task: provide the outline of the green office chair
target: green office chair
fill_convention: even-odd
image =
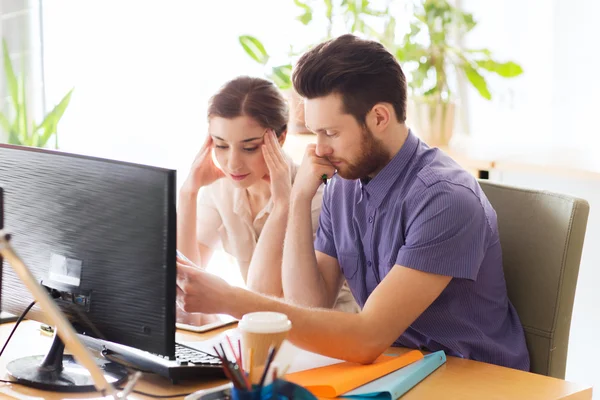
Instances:
[[[523,325],[531,360],[531,372],[564,379],[573,304],[589,210],[587,201],[570,196],[544,191],[518,188],[479,180],[480,185],[497,213],[500,238],[503,252],[503,260],[509,298],[516,309]]]

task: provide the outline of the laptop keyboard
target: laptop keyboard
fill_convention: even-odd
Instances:
[[[187,365],[191,364],[198,365],[205,365],[218,366],[222,365],[221,361],[217,357],[199,350],[190,347],[175,343],[175,356],[180,365]]]

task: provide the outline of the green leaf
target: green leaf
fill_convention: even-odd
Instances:
[[[422,57],[428,57],[428,51],[421,45],[416,43],[406,42],[405,45],[396,49],[396,58],[403,62],[411,61],[415,61],[420,62]]]
[[[302,23],[303,25],[307,25],[311,22],[312,18],[312,12],[307,12],[297,17],[296,19]]]
[[[386,22],[384,26],[384,31],[383,36],[384,40],[384,44],[389,47],[393,46],[395,41],[396,21],[396,19],[392,16],[390,16],[388,20]]]
[[[28,120],[27,105],[26,85],[25,80],[25,63],[22,63],[22,74],[19,80],[20,82],[21,97],[20,100],[21,107],[20,118],[20,126],[21,134],[26,142],[30,136],[30,121]]]
[[[32,147],[42,147],[44,146],[39,146],[39,138],[40,138],[38,134],[33,134],[29,139],[27,145],[31,146]]]
[[[278,87],[283,90],[291,87],[292,85],[291,79],[292,67],[289,63],[288,65],[283,65],[275,67],[272,70],[271,78]]]
[[[294,0],[294,4],[299,7],[304,11],[302,15],[298,16],[296,19],[302,23],[302,24],[307,25],[311,22],[313,16],[313,12],[311,7],[307,4],[299,0]]]
[[[488,57],[492,56],[491,55],[491,51],[488,49],[485,48],[481,49],[472,49],[466,50],[460,49],[463,51],[469,53],[480,53]]]
[[[324,2],[326,6],[326,18],[329,20],[331,20],[333,15],[333,5],[332,0],[324,0]]]
[[[264,65],[268,62],[269,57],[263,45],[259,40],[252,36],[248,35],[239,36],[239,41],[241,45],[249,56],[259,63]]]
[[[56,116],[51,115],[47,115],[42,123],[36,128],[34,136],[40,137],[39,138],[40,147],[44,147],[52,136],[52,135],[56,133],[57,126],[58,122],[55,117]]]
[[[24,129],[22,129],[22,125],[21,124],[24,105],[19,102],[18,101],[15,107],[14,106],[15,118],[13,122],[12,129],[19,138],[20,141],[24,143],[27,139],[24,135]]]
[[[36,128],[36,133],[39,129],[43,129],[43,133],[39,140],[39,146],[44,147],[52,135],[56,132],[58,124],[70,102],[72,93],[74,89],[71,89],[63,98],[54,108],[53,110],[48,113],[41,124]]]
[[[477,22],[475,21],[472,13],[462,12],[459,11],[459,14],[465,27],[466,32],[468,32],[472,30],[477,24]]]
[[[373,38],[373,39],[378,41],[385,46],[388,44],[383,42],[386,41],[382,38],[378,31],[367,24],[363,22],[362,29],[362,33],[367,35],[369,37]]]
[[[433,65],[428,61],[423,63],[419,63],[418,67],[414,70],[410,72],[407,84],[414,90],[418,92],[422,92],[424,88],[425,80],[430,76],[429,72],[434,70]],[[434,86],[435,89],[438,86]]]
[[[11,125],[9,120],[7,116],[2,113],[0,113],[0,128],[7,134],[9,134],[11,131]]]
[[[488,100],[491,100],[491,94],[488,89],[487,84],[483,76],[479,74],[479,72],[471,66],[467,64],[461,64],[461,66],[471,84],[475,87],[481,96]]]
[[[8,45],[5,39],[3,39],[3,63],[6,79],[7,84],[8,92],[13,102],[13,107],[18,108],[19,106],[19,96],[18,81],[13,68],[8,48]]]
[[[424,97],[427,97],[437,95],[438,91],[437,85],[436,87],[435,85],[434,87],[428,90],[424,93],[423,94]]]
[[[9,133],[8,143],[10,144],[17,145],[23,145],[23,144],[19,138],[15,131],[11,130]]]
[[[385,11],[375,10],[374,10],[370,8],[366,8],[361,12],[364,14],[377,17],[384,17],[388,15]]]
[[[476,61],[477,65],[482,68],[506,78],[516,77],[522,74],[523,70],[521,66],[513,62],[499,63],[490,59],[482,60]]]

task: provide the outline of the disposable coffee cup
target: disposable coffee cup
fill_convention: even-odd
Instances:
[[[241,339],[243,358],[244,370],[250,373],[250,379],[252,383],[259,383],[261,377],[265,368],[269,351],[272,345],[277,351],[287,336],[292,326],[291,322],[285,314],[273,312],[256,312],[244,315],[238,324],[238,329],[241,334]]]

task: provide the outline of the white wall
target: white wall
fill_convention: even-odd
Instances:
[[[594,67],[600,64],[600,52],[594,50],[600,40],[600,26],[596,20],[600,12],[600,2],[595,0],[555,1],[541,0],[507,0],[500,2],[488,0],[461,0],[465,9],[472,12],[479,24],[465,39],[465,45],[473,48],[488,47],[500,61],[513,60],[521,64],[526,72],[516,79],[491,79],[490,84],[494,98],[491,103],[481,98],[472,88],[468,93],[468,103],[472,135],[477,141],[490,144],[525,147],[558,145],[576,148],[585,148],[591,145],[600,146],[600,129],[595,117],[596,109],[600,104],[596,96],[600,89],[600,78]]]
[[[248,1],[241,0],[219,1],[176,0],[170,1],[114,0],[102,1],[54,0],[43,3],[47,100],[50,106],[56,103],[71,87],[75,87],[71,104],[60,125],[60,147],[64,150],[170,167],[179,169],[178,181],[182,182],[189,166],[206,133],[206,105],[209,98],[224,82],[241,74],[262,76],[264,70],[244,53],[236,38],[241,34],[253,34],[262,40],[267,50],[273,53],[285,54],[289,39],[307,33],[300,24],[289,24],[298,13],[292,2],[272,0]]]
[[[554,116],[554,135],[563,138],[563,144],[573,142],[574,147],[585,148],[600,146],[600,125],[597,119],[600,102],[598,95],[600,91],[600,76],[597,71],[600,61],[600,25],[597,20],[600,13],[600,2],[596,0],[574,0],[566,1],[554,0],[555,16],[555,31],[554,74],[552,84],[555,88],[554,106],[552,112]]]

